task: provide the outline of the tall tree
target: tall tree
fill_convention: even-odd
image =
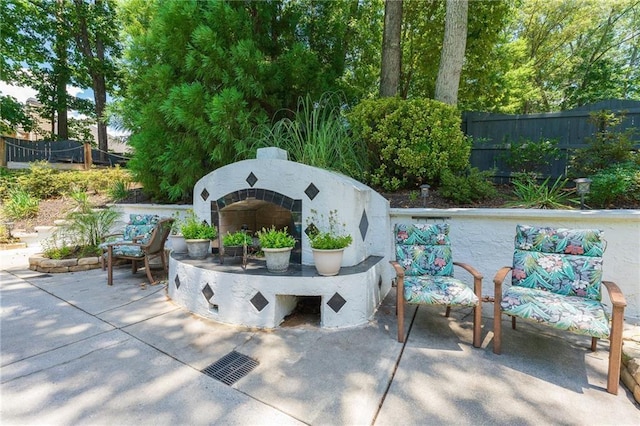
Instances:
[[[380,85],[380,97],[392,97],[398,94],[400,86],[401,61],[402,55],[401,45],[402,23],[402,0],[385,0],[384,25]]]
[[[450,105],[457,105],[458,91],[465,54],[467,32],[468,0],[446,0],[446,12],[444,36],[437,79],[435,89],[435,99]]]

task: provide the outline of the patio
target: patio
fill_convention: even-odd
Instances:
[[[588,351],[589,338],[556,334],[553,330],[522,323],[517,331],[506,330],[502,356],[491,353],[492,303],[484,305],[482,349],[471,348],[471,311],[454,309],[451,320],[422,308],[407,312],[408,340],[404,345],[395,340],[394,292],[390,292],[369,324],[340,330],[321,329],[305,320],[269,331],[219,324],[190,314],[167,299],[164,286],[142,287],[145,274],[131,275],[128,268],[116,268],[113,287],[107,287],[105,273],[99,270],[49,275],[27,270],[16,262],[14,267],[0,273],[2,294],[1,355],[2,375],[0,420],[5,424],[360,424],[638,424],[640,408],[624,385],[617,396],[606,393],[607,350]],[[229,386],[200,372],[234,351],[259,363],[255,368]]]

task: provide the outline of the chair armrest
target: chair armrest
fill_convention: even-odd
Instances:
[[[505,266],[500,269],[496,274],[493,279],[496,289],[502,287],[502,284],[508,273],[512,270],[512,266]]]
[[[614,307],[626,307],[626,301],[624,296],[617,284],[611,281],[604,281],[602,282],[607,289],[611,302]]]
[[[107,237],[108,238],[119,236],[123,236],[124,235],[121,231],[121,233],[118,233],[108,234],[100,237],[102,242],[106,241]]]
[[[483,279],[483,275],[472,266],[468,264],[459,262],[453,262],[453,264],[462,268],[469,272],[475,279]]]
[[[482,298],[482,285],[483,275],[472,266],[468,264],[454,261],[453,265],[460,267],[468,272],[473,276],[474,280],[474,292],[480,301]]]
[[[396,261],[390,261],[389,263],[394,267],[396,274],[398,278],[403,278],[404,276],[405,271],[403,267]]]
[[[131,241],[116,241],[108,244],[109,247],[118,246],[134,246],[145,247],[145,244],[135,242]]]

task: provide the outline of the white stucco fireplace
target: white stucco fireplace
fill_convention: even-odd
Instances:
[[[214,254],[203,260],[193,260],[173,252],[170,257],[168,295],[174,302],[199,315],[221,322],[267,328],[277,327],[294,309],[300,296],[317,296],[320,300],[320,326],[325,327],[349,327],[365,323],[372,317],[380,303],[391,287],[392,271],[388,263],[392,253],[388,201],[368,186],[343,175],[287,160],[287,152],[276,148],[259,149],[257,159],[237,162],[213,171],[198,181],[194,188],[194,211],[199,218],[217,226],[221,235],[241,229],[253,232],[274,225],[280,229],[286,225],[297,241],[288,271],[281,274],[268,273],[262,259],[251,259],[244,269],[240,263],[220,262],[220,256]],[[313,216],[327,218],[332,210],[336,211],[338,220],[353,237],[353,243],[345,250],[340,275],[326,278],[317,274],[313,265],[313,257],[305,230],[312,222]],[[312,223],[320,227],[324,224]]]

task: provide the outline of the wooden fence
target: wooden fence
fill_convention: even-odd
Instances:
[[[18,163],[23,164],[35,161],[45,161],[56,164],[60,164],[75,165],[81,168],[88,169],[93,164],[105,166],[125,165],[128,160],[126,157],[111,153],[105,153],[97,149],[93,148],[89,144],[71,140],[61,141],[30,141],[4,137],[0,137],[0,166],[5,167],[9,165]]]
[[[573,150],[587,147],[589,138],[593,137],[597,129],[589,119],[592,112],[607,110],[624,114],[625,120],[614,129],[621,132],[633,127],[640,130],[640,101],[608,100],[563,112],[520,115],[514,115],[468,112],[463,114],[463,132],[473,139],[471,162],[472,166],[484,170],[496,169],[495,178],[497,182],[508,180],[511,170],[504,160],[509,151],[509,143],[525,140],[537,142],[543,139],[556,139],[562,157],[552,162],[543,172],[555,178],[566,174],[568,164]],[[640,148],[640,132],[635,133],[636,148]]]

